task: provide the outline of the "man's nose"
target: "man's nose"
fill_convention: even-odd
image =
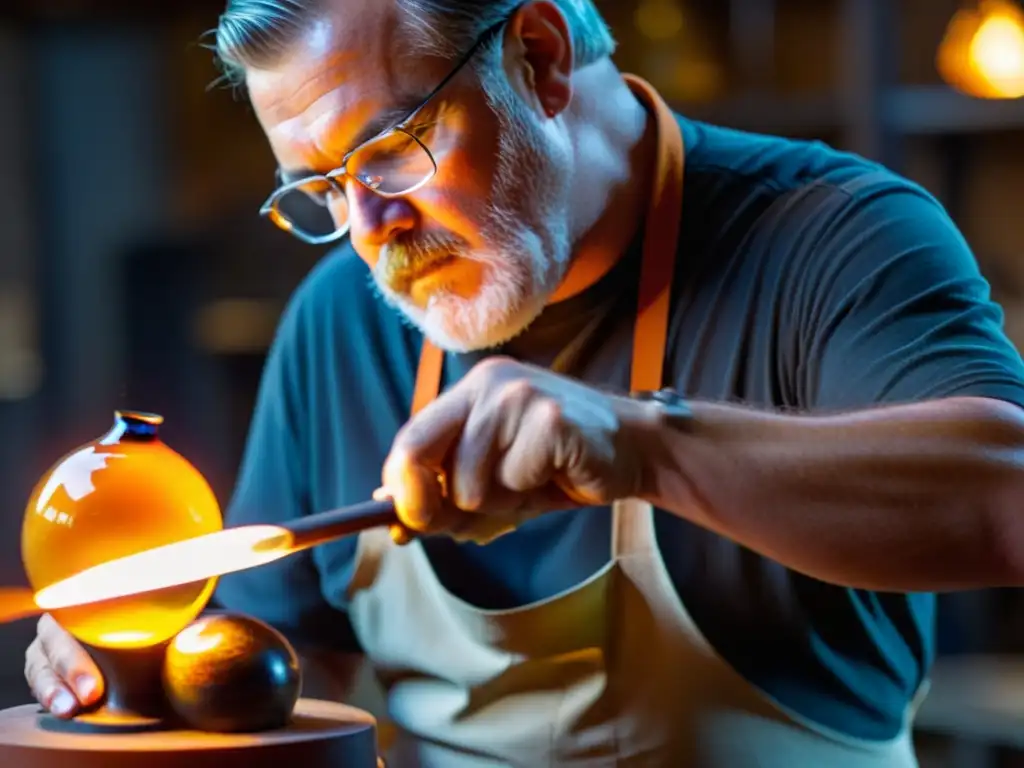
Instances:
[[[412,230],[417,224],[417,211],[408,199],[403,197],[384,197],[356,184],[350,184],[347,193],[349,201],[350,231],[354,241],[375,248],[380,248],[401,233]]]

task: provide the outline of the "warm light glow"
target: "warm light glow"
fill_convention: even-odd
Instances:
[[[285,528],[261,525],[232,528],[158,547],[110,561],[90,568],[38,591],[35,596],[36,605],[46,611],[114,599],[197,582],[270,563],[291,554],[291,535]]]
[[[970,48],[970,57],[980,71],[984,72],[992,82],[1002,87],[1009,95],[1018,96],[1024,94],[1024,29],[1014,19],[1003,16],[996,16],[985,20],[972,41]]]
[[[282,309],[276,302],[250,299],[222,299],[211,303],[201,308],[195,317],[195,329],[200,345],[209,350],[224,353],[258,351],[265,350],[273,338]]]
[[[667,40],[675,37],[682,30],[685,21],[683,12],[676,0],[643,0],[635,12],[635,24],[642,34],[653,40]]]
[[[224,639],[223,633],[210,629],[208,621],[201,619],[181,631],[172,642],[174,649],[183,654],[192,655],[199,655],[214,650]]]
[[[223,521],[217,498],[201,473],[179,454],[160,441],[155,431],[161,420],[156,414],[130,414],[131,421],[152,429],[152,435],[137,439],[130,434],[125,414],[118,414],[110,431],[62,458],[40,479],[28,501],[22,526],[21,553],[26,575],[33,592],[61,596],[57,584],[100,565],[140,552],[223,530]],[[216,586],[216,579],[202,579],[159,591],[145,591],[145,580],[133,586],[132,577],[123,580],[117,593],[138,592],[140,597],[107,599],[90,600],[87,607],[76,607],[80,599],[56,599],[43,606],[69,633],[86,644],[107,648],[142,648],[167,641],[202,612]]]
[[[153,637],[154,633],[150,632],[136,631],[111,631],[101,633],[101,640],[110,646],[119,647],[143,647],[153,643]]]
[[[142,551],[221,530],[223,525],[217,501],[204,479],[189,463],[159,442],[104,442],[105,438],[67,456],[40,481],[28,503],[22,529],[22,557],[29,583],[37,593],[91,568]],[[137,648],[164,642],[199,615],[216,586],[214,580],[191,583],[132,599],[108,600],[85,608],[51,609],[60,624],[82,642],[109,648]]]
[[[0,587],[0,624],[36,616],[41,612],[35,602],[32,590],[24,587]]]
[[[952,86],[970,95],[982,98],[1018,98],[1024,95],[1024,9],[1010,0],[980,0],[976,8],[964,9],[958,12],[951,21],[937,54],[937,67],[943,78]]]

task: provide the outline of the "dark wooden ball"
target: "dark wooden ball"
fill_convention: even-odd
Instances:
[[[297,654],[284,636],[263,622],[241,614],[219,613],[202,617],[188,626],[172,640],[167,650],[163,670],[164,689],[171,707],[188,727],[198,730],[226,733],[264,731],[283,727],[288,724],[301,691],[301,671]]]

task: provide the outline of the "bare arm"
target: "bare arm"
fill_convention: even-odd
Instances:
[[[916,404],[882,407],[823,417],[779,415],[727,405],[694,404],[695,420],[687,431],[659,425],[651,456],[648,497],[654,503],[812,577],[853,587],[895,591],[928,591],[1024,584],[1024,413],[1016,406],[980,398],[951,398]]]
[[[695,404],[696,421],[691,435],[667,434],[655,497],[669,507],[807,575],[852,586],[898,591],[959,589],[1024,583],[1024,531],[1018,521],[1024,504],[1024,364],[1002,329],[1002,316],[966,242],[940,206],[921,191],[879,173],[837,190],[813,186],[765,236],[790,248],[776,328],[780,352],[779,383],[785,402],[801,416],[729,405]]]

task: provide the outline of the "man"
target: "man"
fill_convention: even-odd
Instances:
[[[1022,583],[1024,532],[1017,509],[1024,482],[1024,369],[967,246],[938,204],[920,188],[864,160],[811,144],[734,132],[673,116],[649,85],[615,70],[607,31],[589,0],[326,0],[322,2],[231,0],[217,32],[220,56],[239,74],[281,168],[281,183],[263,213],[306,241],[340,243],[295,293],[269,356],[229,524],[275,522],[389,493],[397,501],[404,547],[375,530],[221,582],[219,603],[267,619],[320,659],[349,650],[366,654],[388,692],[388,718],[397,728],[392,765],[901,766],[915,765],[908,729],[933,656],[934,591]],[[55,622],[45,617],[27,660],[28,677],[42,705],[65,715],[100,695],[94,667]]]

